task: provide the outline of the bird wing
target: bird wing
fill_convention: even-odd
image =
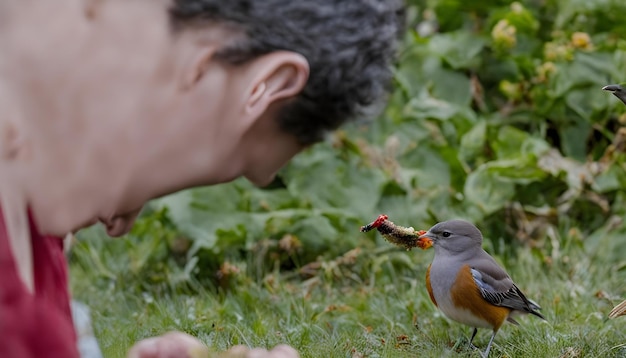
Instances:
[[[473,261],[471,265],[471,273],[482,297],[488,302],[494,305],[499,306],[506,307],[516,311],[533,314],[541,318],[545,318],[541,314],[536,311],[541,308],[535,303],[528,299],[522,292],[513,282],[509,276],[486,252],[482,257]]]

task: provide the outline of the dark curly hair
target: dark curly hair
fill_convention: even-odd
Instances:
[[[326,133],[335,129],[348,120],[363,115],[364,110],[377,103],[387,92],[391,77],[391,69],[399,36],[403,33],[404,9],[402,0],[175,0],[170,10],[173,28],[177,31],[204,23],[220,23],[230,25],[246,34],[245,39],[226,48],[219,54],[221,58],[233,64],[243,63],[258,56],[279,50],[298,52],[308,60],[310,68],[310,78],[299,96],[284,107],[278,118],[282,128],[297,137],[302,144],[310,144],[322,140]]]

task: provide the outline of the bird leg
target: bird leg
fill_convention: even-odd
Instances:
[[[474,329],[469,342],[470,347],[477,348],[477,347],[472,344],[473,340],[475,337],[477,333],[477,328],[474,328]]]
[[[491,346],[497,332],[498,331],[495,331],[493,332],[487,347],[484,353],[485,354],[481,353],[481,354],[483,358],[487,358],[489,354]]]

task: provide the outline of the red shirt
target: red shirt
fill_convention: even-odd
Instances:
[[[39,234],[29,214],[29,221],[32,245],[34,272],[35,294],[30,294],[18,276],[17,269],[11,253],[9,240],[1,209],[0,210],[0,357],[14,358],[43,357],[55,357],[70,358],[79,356],[76,343],[76,336],[71,315],[66,262],[63,252],[63,241],[59,238]]]

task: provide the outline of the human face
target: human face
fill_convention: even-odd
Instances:
[[[76,0],[60,0],[55,2],[35,1],[25,3],[10,17],[11,32],[0,36],[0,52],[4,52],[3,78],[12,86],[24,118],[19,127],[25,140],[19,159],[23,169],[20,182],[26,189],[28,202],[42,233],[61,235],[98,221],[106,222],[110,235],[119,235],[129,230],[138,211],[147,200],[190,187],[220,183],[244,176],[258,184],[266,184],[278,169],[302,148],[293,137],[278,128],[275,115],[286,101],[299,93],[308,78],[308,63],[295,53],[276,53],[261,57],[241,66],[232,66],[218,61],[213,56],[225,43],[242,35],[218,26],[173,35],[169,28],[166,1],[96,1],[97,7],[86,12],[84,3]]]

